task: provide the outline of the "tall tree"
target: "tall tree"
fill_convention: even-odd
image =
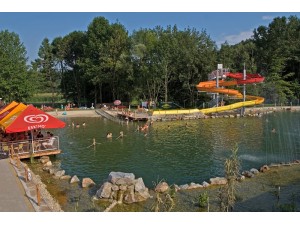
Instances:
[[[0,31],[0,85],[1,87],[0,92],[0,96],[3,101],[9,102],[13,100],[20,101],[24,101],[34,93],[35,87],[35,82],[33,73],[28,73],[28,66],[26,65],[27,59],[26,54],[26,50],[18,35],[13,32],[9,32],[8,30]]]
[[[86,33],[78,31],[75,31],[65,36],[53,50],[57,50],[55,55],[58,59],[62,57],[63,60],[60,64],[60,68],[63,69],[63,74],[61,82],[61,85],[63,89],[63,92],[67,99],[71,99],[74,102],[80,107],[82,103],[82,98],[86,104],[86,78],[82,67],[82,63],[84,56],[84,44],[86,44]]]
[[[300,23],[299,18],[292,16],[288,18],[284,17],[277,17],[270,23],[268,27],[264,26],[260,26],[254,30],[254,42],[257,48],[257,63],[258,67],[266,77],[266,84],[264,88],[265,94],[268,98],[274,101],[285,102],[294,99],[295,95],[299,97],[299,79],[300,73],[299,69],[300,65],[299,61]],[[298,80],[296,83],[293,81]],[[276,99],[273,99],[275,95]]]
[[[57,88],[59,84],[59,76],[57,72],[55,67],[55,63],[53,51],[53,47],[50,43],[48,38],[45,38],[42,42],[42,43],[39,49],[38,54],[39,58],[35,61],[36,64],[39,72],[43,79],[44,90],[50,90],[51,94],[51,99],[52,107],[54,107],[55,92],[56,93],[57,92]]]
[[[134,75],[132,81],[133,86],[132,91],[133,95],[132,97],[136,100],[140,98],[147,99],[151,99],[157,101],[158,96],[162,88],[161,75],[155,63],[155,56],[156,58],[155,49],[158,42],[158,38],[154,30],[148,29],[140,29],[139,31],[134,31],[131,37],[132,43],[131,53],[134,69]]]

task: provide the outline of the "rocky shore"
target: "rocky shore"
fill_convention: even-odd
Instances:
[[[27,164],[16,159],[10,159],[11,163],[15,170],[23,186],[27,196],[35,210],[35,211],[40,212],[63,212],[60,205],[59,204],[53,196],[48,192],[47,187],[42,181],[39,175],[34,174],[29,168]],[[40,204],[38,204],[38,198],[37,188],[38,186],[38,190],[40,197]]]

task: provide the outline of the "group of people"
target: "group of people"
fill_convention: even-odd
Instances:
[[[55,139],[54,134],[49,131],[47,131],[45,135],[43,134],[42,130],[35,130],[31,131],[14,133],[5,133],[2,131],[1,130],[0,137],[0,142],[13,142],[24,141],[28,141],[28,143],[32,142],[34,143],[36,148],[40,148],[41,146],[45,149],[46,149],[51,146],[53,146]]]
[[[119,136],[115,139],[123,138],[125,136],[123,131],[120,131]],[[106,136],[106,138],[111,139],[113,136],[112,132],[108,132]]]
[[[80,128],[80,124],[78,123],[76,123],[76,126],[74,122],[72,122],[72,127],[75,128],[73,127]],[[84,121],[82,124],[82,127],[85,127],[86,125],[86,124]]]

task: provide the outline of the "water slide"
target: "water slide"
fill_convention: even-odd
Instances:
[[[219,80],[219,88],[216,87],[216,81],[212,80],[204,82],[200,82],[196,87],[198,91],[210,93],[217,93],[230,96],[239,99],[243,99],[243,95],[238,90],[225,88],[225,87],[241,85],[247,84],[251,84],[260,83],[264,81],[264,77],[258,74],[246,74],[246,79],[243,79],[243,73],[232,73],[226,72],[223,77],[224,78],[229,77],[235,79],[228,81],[223,80]],[[246,101],[239,102],[224,106],[202,109],[183,109],[161,110],[155,110],[152,115],[164,115],[185,114],[198,113],[200,112],[206,114],[214,113],[231,110],[243,107],[256,105],[264,103],[264,97],[246,95]],[[215,75],[211,76],[210,79],[216,79]]]
[[[243,95],[237,90],[224,88],[230,86],[234,86],[248,84],[260,83],[264,81],[264,77],[258,74],[247,74],[245,79],[243,79],[243,73],[225,73],[225,77],[230,77],[236,80],[227,81],[223,80],[219,80],[219,86],[217,89],[215,80],[203,82],[201,82],[196,86],[199,91],[211,93],[217,93],[231,96],[238,99],[243,99]],[[258,96],[254,96],[246,95],[246,101],[239,102],[224,106],[210,108],[198,110],[205,114],[213,113],[230,110],[243,107],[256,105],[264,103],[264,98]]]

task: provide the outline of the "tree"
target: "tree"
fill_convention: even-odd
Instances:
[[[4,101],[9,102],[13,100],[20,101],[24,101],[33,94],[35,89],[35,85],[34,74],[28,72],[28,66],[26,65],[27,59],[26,54],[26,50],[18,35],[13,32],[9,32],[8,30],[0,31],[0,85],[1,87],[0,92],[0,96]]]
[[[39,73],[43,79],[42,81],[43,83],[44,90],[50,90],[50,91],[52,95],[52,107],[54,107],[54,96],[57,91],[57,88],[59,84],[59,76],[55,68],[55,64],[53,50],[53,46],[50,44],[49,39],[45,38],[42,42],[42,43],[39,49],[38,54],[39,58],[35,60],[35,65],[36,63],[37,67]]]
[[[137,31],[134,31],[131,37],[132,42],[131,55],[133,63],[133,75],[131,81],[133,85],[132,93],[134,99],[140,99],[138,98],[149,99],[147,98],[157,101],[158,96],[160,93],[162,86],[161,79],[161,75],[157,68],[155,61],[156,54],[155,53],[155,49],[158,42],[158,38],[154,30],[148,29],[141,29]]]
[[[268,27],[264,26],[260,26],[254,30],[254,40],[257,50],[256,58],[258,70],[262,71],[262,74],[266,76],[266,84],[264,87],[264,96],[272,96],[276,95],[278,99],[272,99],[278,102],[285,102],[294,98],[299,95],[300,62],[299,51],[300,43],[300,20],[294,16],[288,18],[284,17],[277,17],[270,23]]]
[[[84,59],[84,46],[86,43],[86,33],[78,31],[74,31],[64,37],[60,40],[55,39],[52,45],[54,46],[53,51],[55,53],[54,56],[59,66],[54,68],[60,68],[61,80],[61,87],[63,92],[66,99],[70,99],[74,102],[80,107],[82,103],[82,98],[86,104],[86,78],[82,64],[82,62]]]

